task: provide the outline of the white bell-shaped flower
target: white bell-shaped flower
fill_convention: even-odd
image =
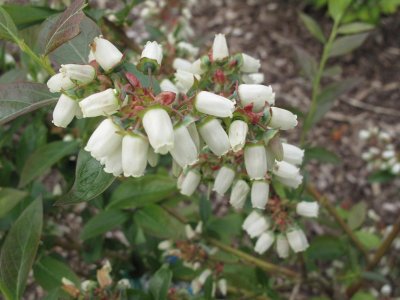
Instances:
[[[146,58],[156,60],[159,65],[161,65],[162,60],[163,56],[162,46],[155,41],[152,42],[148,41],[145,46],[141,54],[141,58]]]
[[[219,170],[218,170],[214,183],[213,187],[213,191],[215,191],[221,196],[225,194],[225,193],[230,187],[231,186],[235,176],[235,172],[232,168],[224,166]]]
[[[53,111],[53,121],[52,121],[55,126],[66,128],[71,122],[79,109],[78,101],[75,100],[71,98],[66,95],[62,94],[59,99]]]
[[[149,144],[146,138],[142,136],[134,134],[126,134],[122,140],[122,164],[123,172],[125,177],[133,176],[134,177],[138,177],[143,176],[147,165],[147,156]]]
[[[153,148],[155,153],[165,154],[169,151],[173,149],[174,143],[174,135],[172,123],[170,118],[168,114],[164,109],[160,108],[152,108],[145,112],[143,119],[143,126],[148,137],[150,143]]]
[[[205,142],[213,153],[218,156],[221,156],[227,153],[230,149],[230,145],[228,136],[225,131],[221,125],[219,120],[213,118],[200,125],[199,130],[200,135]]]
[[[104,156],[101,160],[102,164],[104,164],[104,171],[107,173],[113,174],[114,176],[118,176],[122,174],[123,171],[122,166],[122,147],[120,144],[115,150],[105,157]]]
[[[96,61],[105,71],[109,71],[120,63],[122,59],[123,55],[111,42],[101,37],[96,37],[91,45],[91,48]]]
[[[247,134],[248,132],[248,127],[247,123],[241,120],[235,120],[230,124],[229,131],[229,141],[233,152],[237,152],[241,150],[245,146]]]
[[[178,49],[186,52],[191,56],[197,56],[199,52],[199,48],[192,45],[192,44],[182,41],[178,43],[177,46]]]
[[[303,180],[303,176],[299,174],[295,177],[291,178],[285,178],[277,176],[278,181],[279,181],[284,185],[293,188],[297,188],[302,184]]]
[[[251,56],[244,53],[242,53],[243,63],[240,70],[243,72],[250,73],[254,73],[258,72],[261,66],[260,60],[256,59]]]
[[[248,175],[250,179],[257,180],[264,179],[267,172],[267,158],[265,148],[262,144],[251,144],[246,146],[244,150],[244,157],[245,167]]]
[[[155,153],[153,148],[151,147],[148,148],[147,158],[148,164],[152,167],[158,166],[157,165],[159,161],[159,154]]]
[[[289,244],[287,239],[285,235],[281,234],[280,233],[277,237],[276,244],[276,249],[277,253],[280,258],[287,258],[289,255]]]
[[[253,181],[251,189],[251,200],[252,206],[253,208],[264,209],[268,201],[269,197],[269,185],[266,181],[262,180],[256,180],[258,181]]]
[[[299,215],[306,217],[318,217],[319,211],[319,204],[316,202],[312,202],[302,201],[298,203],[296,207],[296,213]]]
[[[220,279],[217,284],[218,288],[220,294],[225,297],[227,294],[228,287],[227,286],[227,280],[225,279]]]
[[[301,184],[303,178],[301,174],[300,173],[300,169],[297,167],[285,161],[276,161],[275,165],[273,169],[273,173],[278,177],[276,178],[284,184],[291,187],[296,188]]]
[[[160,83],[160,87],[161,91],[165,92],[172,92],[178,95],[179,91],[177,87],[176,87],[174,83],[168,79],[163,79]]]
[[[238,180],[233,186],[230,196],[230,204],[236,209],[242,209],[245,203],[248,194],[250,190],[250,188],[246,181],[242,180]]]
[[[189,132],[185,126],[181,125],[174,129],[174,145],[170,152],[175,161],[183,168],[187,167],[186,166],[194,164],[198,159],[198,152],[195,144],[193,141]]]
[[[309,244],[305,235],[303,231],[299,228],[291,228],[293,229],[289,229],[286,235],[288,242],[292,250],[296,253],[304,251],[309,247]]]
[[[66,65],[61,65],[60,72],[72,80],[76,80],[77,81],[81,84],[87,84],[91,82],[95,79],[96,75],[96,71],[95,68],[90,65],[68,64],[64,64]]]
[[[213,60],[221,60],[229,56],[229,52],[227,42],[224,34],[216,34],[213,44],[212,49],[212,56]]]
[[[235,102],[222,96],[206,91],[202,91],[196,95],[195,106],[198,111],[209,115],[223,118],[227,117],[231,118],[233,113],[235,109]]]
[[[192,72],[192,63],[189,61],[185,59],[179,58],[175,58],[173,62],[172,67],[176,70],[181,70],[189,72]]]
[[[254,112],[261,112],[264,108],[267,102],[270,105],[274,105],[275,101],[275,94],[273,91],[271,86],[262,85],[258,84],[240,84],[238,88],[238,93],[243,107],[248,105],[252,103]]]
[[[253,73],[249,74],[243,74],[241,78],[245,84],[260,84],[264,82],[264,74],[262,73]]]
[[[78,103],[82,111],[83,117],[88,117],[105,116],[110,115],[114,113],[118,110],[119,106],[119,102],[118,98],[115,93],[116,93],[114,89],[109,88],[109,89],[90,95]]]
[[[247,227],[246,231],[252,239],[259,236],[264,232],[270,228],[270,221],[264,217],[262,215],[261,217],[257,219]]]
[[[193,122],[194,123],[190,123],[187,127],[187,129],[193,141],[196,146],[196,148],[199,154],[201,147],[201,142],[199,134],[197,130],[196,124]]]
[[[89,63],[96,60],[96,59],[94,55],[93,50],[91,49],[88,56],[88,63]]]
[[[61,91],[70,89],[74,87],[75,85],[66,75],[62,73],[58,73],[54,75],[47,81],[47,85],[51,93],[61,92]]]
[[[198,75],[196,75],[190,72],[182,70],[177,70],[175,73],[176,86],[180,92],[186,94],[193,85],[195,81],[195,78],[199,79]]]
[[[297,115],[296,115],[291,112],[287,110],[276,107],[271,107],[271,119],[268,125],[269,127],[277,129],[286,130],[292,129],[297,126],[298,122],[297,119]]]
[[[191,196],[197,188],[200,182],[201,178],[201,177],[200,173],[194,170],[189,170],[187,173],[178,179],[178,188],[180,189],[180,193],[187,196]]]
[[[202,64],[201,59],[199,59],[195,60],[192,64],[191,71],[193,74],[197,74],[201,75],[201,74],[205,73],[205,70],[202,68]]]
[[[269,231],[262,233],[259,237],[255,245],[254,251],[260,255],[264,253],[271,247],[273,243],[275,238],[273,233],[272,231]]]
[[[242,225],[242,229],[246,231],[247,231],[250,225],[251,225],[259,219],[263,217],[261,215],[258,211],[254,210],[246,217]]]
[[[304,150],[303,150],[296,146],[290,144],[284,143],[282,143],[283,151],[283,160],[289,163],[296,165],[301,165],[303,161],[304,155]]]

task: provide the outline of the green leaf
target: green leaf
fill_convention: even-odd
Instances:
[[[156,205],[149,205],[139,210],[135,213],[134,218],[135,222],[147,233],[154,236],[161,238],[176,238],[183,237],[183,228],[182,224],[181,224],[162,208]]]
[[[3,7],[0,6],[0,39],[3,39],[12,41],[17,42],[18,40],[18,32],[15,24],[10,16]]]
[[[358,292],[350,299],[353,300],[376,300],[376,298],[372,295],[370,293],[364,292]]]
[[[61,281],[63,277],[67,278],[78,286],[79,286],[80,282],[79,278],[77,276],[67,264],[59,260],[49,256],[43,256],[39,261],[35,263],[33,270],[35,279],[38,284],[44,289],[49,292],[59,287],[62,285]]]
[[[2,74],[0,78],[0,84],[11,83],[26,81],[26,78],[27,74],[25,70],[14,68],[16,69],[12,69]]]
[[[307,148],[305,149],[305,153],[304,162],[308,162],[314,159],[320,162],[327,163],[336,164],[340,164],[341,160],[336,154],[322,147],[310,147],[312,148]]]
[[[3,244],[0,256],[0,289],[7,300],[21,299],[25,288],[27,279],[34,260],[39,243],[42,230],[43,212],[41,199],[37,199],[26,208],[18,218],[11,228]]]
[[[16,204],[26,197],[27,193],[25,191],[21,191],[16,189],[8,188],[1,188],[0,186],[0,218],[4,217],[11,209],[15,207]]]
[[[316,260],[324,260],[331,261],[339,258],[345,255],[346,248],[342,241],[336,237],[328,235],[321,235],[323,236],[318,236],[312,239],[310,247],[307,249],[306,254],[309,258]]]
[[[381,170],[383,171],[378,171],[368,176],[367,180],[371,183],[377,182],[375,183],[383,183],[391,181],[395,179],[396,177],[397,176],[391,173],[387,170]]]
[[[337,76],[342,74],[342,68],[340,66],[337,65],[327,68],[324,70],[322,75],[325,77],[332,77]]]
[[[117,227],[128,219],[128,216],[124,213],[120,211],[114,210],[107,210],[109,211],[104,211],[91,218],[84,226],[81,232],[80,237],[82,240],[86,240],[102,234],[113,229]]]
[[[200,198],[199,205],[199,211],[201,219],[203,223],[203,224],[207,224],[207,222],[212,214],[212,209],[210,200],[204,195]]]
[[[166,300],[167,298],[169,287],[171,283],[172,277],[172,272],[168,269],[165,267],[161,267],[152,277],[149,282],[149,290],[153,300]]]
[[[353,22],[355,23],[351,23],[343,25],[338,28],[338,33],[343,34],[354,34],[362,32],[369,31],[375,28],[375,27],[373,24],[360,22]]]
[[[144,74],[138,70],[134,64],[130,63],[125,63],[124,65],[123,63],[123,68],[128,72],[129,72],[133,74],[137,77],[140,82],[142,86],[147,88],[152,86],[154,90],[155,94],[157,94],[161,92],[161,90],[159,84],[157,80],[150,80],[149,76]]]
[[[30,5],[12,4],[6,4],[2,6],[8,13],[18,28],[21,29],[43,22],[45,19],[55,13],[55,11],[47,7],[39,7]]]
[[[335,57],[343,55],[348,53],[354,50],[360,46],[361,46],[368,36],[368,33],[362,33],[358,34],[350,35],[342,37],[341,37],[337,39],[334,41],[330,50],[329,57]]]
[[[33,111],[39,108],[55,103],[57,99],[57,95],[50,93],[46,85],[37,83],[11,83],[7,84],[0,84],[0,125],[4,124],[9,121],[19,116]]]
[[[352,0],[329,0],[328,3],[328,7],[329,15],[336,21],[334,22],[339,22],[340,20],[343,16],[344,15],[347,8],[350,4]]]
[[[296,60],[301,68],[303,73],[306,77],[312,81],[314,78],[317,71],[317,63],[314,57],[311,56],[308,52],[301,48],[297,47],[295,47]]]
[[[364,202],[360,202],[358,203],[352,207],[349,213],[347,221],[349,226],[352,230],[354,230],[360,227],[364,222],[366,218],[367,214],[367,204]]]
[[[26,162],[22,170],[19,186],[22,187],[26,185],[34,179],[40,176],[54,164],[64,157],[72,154],[77,151],[79,144],[77,141],[66,142],[62,141],[57,141],[45,145],[39,148],[33,153],[31,155]]]
[[[309,32],[318,40],[322,43],[324,44],[326,41],[326,39],[320,27],[316,21],[313,18],[306,14],[300,12],[299,14],[300,18]]]
[[[53,51],[64,43],[68,41],[73,38],[79,34],[79,26],[84,16],[82,9],[85,7],[84,0],[75,0],[57,19],[57,20],[51,27],[47,36],[44,50],[43,54],[46,55]]]
[[[111,174],[104,172],[102,165],[87,152],[83,150],[81,150],[78,155],[74,184],[69,192],[55,203],[59,205],[71,204],[88,201],[99,195],[109,187],[116,178]]]
[[[158,202],[172,195],[177,191],[176,184],[176,180],[170,177],[159,175],[147,175],[139,178],[130,178],[119,185],[112,195],[110,203],[107,208],[108,209],[117,208],[124,209],[144,206]]]
[[[381,244],[381,240],[376,234],[369,232],[361,230],[354,232],[355,235],[360,241],[364,246],[365,248],[369,250],[373,250],[377,249],[380,245]]]
[[[243,222],[242,218],[239,214],[235,213],[234,214],[230,214],[223,217],[215,217],[211,218],[206,227],[208,231],[210,231],[218,236],[219,239],[224,242],[230,242],[231,238],[239,235],[242,231],[241,227]]]

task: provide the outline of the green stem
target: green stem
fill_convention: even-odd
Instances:
[[[53,75],[55,74],[55,72],[51,66],[47,57],[40,57],[35,54],[32,50],[23,40],[17,39],[16,41],[20,49],[30,57],[30,58],[44,69],[45,69],[48,74]]]

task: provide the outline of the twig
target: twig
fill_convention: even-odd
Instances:
[[[400,115],[400,111],[396,110],[392,108],[381,107],[364,102],[354,98],[348,98],[344,101],[342,101],[342,103],[350,105],[357,108],[365,110],[375,112],[373,113],[397,117]]]
[[[327,198],[321,195],[313,186],[309,185],[307,187],[308,192],[323,206],[325,207],[342,229],[349,237],[353,243],[364,255],[367,262],[369,261],[369,256],[368,252],[364,246],[363,246],[359,240],[354,234],[352,230],[350,229],[346,223],[340,216],[334,207]]]

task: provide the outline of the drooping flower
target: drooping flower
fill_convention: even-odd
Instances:
[[[263,233],[259,236],[259,237],[255,245],[254,251],[255,250],[258,254],[262,254],[266,252],[272,245],[274,241],[274,235],[272,231],[268,231]]]
[[[284,184],[290,187],[296,188],[302,183],[303,177],[300,173],[300,169],[295,166],[285,161],[276,161],[275,165],[273,169],[273,173],[276,175],[278,180]]]
[[[223,118],[227,117],[231,118],[233,113],[235,109],[235,102],[231,100],[216,94],[206,91],[202,91],[196,95],[195,106],[198,111],[209,115]]]
[[[283,160],[289,163],[296,165],[301,165],[303,161],[304,154],[304,150],[303,150],[298,147],[290,144],[284,143],[282,143],[283,151]]]
[[[169,151],[173,149],[174,143],[174,135],[172,123],[170,118],[168,114],[164,109],[160,108],[152,108],[145,112],[143,119],[143,126],[148,137],[150,143],[153,148],[155,153],[165,154]]]
[[[296,210],[297,214],[298,214],[305,217],[318,217],[319,211],[319,204],[316,202],[312,202],[302,201],[298,203],[297,202]]]
[[[160,83],[160,87],[161,91],[173,92],[178,95],[179,91],[178,89],[173,82],[168,79],[163,79]]]
[[[268,125],[269,126],[276,129],[287,130],[292,129],[297,126],[298,122],[297,120],[297,116],[291,112],[287,110],[276,107],[271,107],[271,113],[272,111],[271,119]]]
[[[221,156],[227,153],[230,149],[230,145],[228,136],[225,131],[221,125],[219,120],[213,118],[200,125],[199,132],[202,138],[208,146],[213,153],[218,156]]]
[[[275,104],[275,94],[273,91],[271,86],[267,86],[259,84],[239,84],[238,91],[242,106],[246,106],[252,103],[254,112],[259,112],[263,110],[266,103],[271,106]]]
[[[122,140],[122,166],[123,172],[125,177],[133,176],[134,177],[138,177],[143,176],[147,165],[147,156],[149,144],[146,138],[142,136],[134,134],[126,134]]]
[[[242,150],[245,145],[248,131],[248,127],[247,123],[241,120],[235,120],[230,124],[229,131],[229,139],[233,152],[237,152],[241,150]]]
[[[232,206],[236,209],[242,209],[245,203],[248,194],[250,190],[250,188],[246,181],[242,180],[238,180],[233,186],[230,196],[230,200],[229,201]]]
[[[87,84],[93,81],[94,80],[96,76],[96,72],[95,68],[90,65],[68,64],[64,64],[66,65],[61,65],[60,72],[70,79],[75,80],[81,84]]]
[[[62,73],[58,73],[49,78],[48,82],[47,80],[47,85],[51,93],[61,92],[61,91],[70,89],[74,87],[75,85],[70,79],[69,77]]]
[[[52,121],[55,126],[66,128],[71,122],[76,115],[78,110],[80,110],[79,106],[77,101],[71,98],[66,95],[62,94],[59,99],[53,111],[53,121]]]
[[[189,61],[185,59],[179,58],[175,58],[172,65],[175,70],[181,70],[189,72],[192,72],[192,63]]]
[[[213,60],[221,60],[229,56],[229,52],[226,39],[224,34],[216,34],[213,44],[212,49],[212,56]]]
[[[299,228],[291,228],[293,229],[289,229],[286,235],[288,242],[293,251],[296,253],[304,251],[309,247],[309,244],[305,235],[303,231]]]
[[[257,180],[264,179],[267,172],[267,160],[265,148],[262,144],[250,144],[245,147],[244,153],[244,157],[245,167],[248,175],[250,179]]]
[[[287,239],[285,235],[281,234],[277,235],[276,246],[277,253],[280,258],[287,258],[289,255],[289,244]]]
[[[109,88],[109,89],[91,95],[79,102],[79,105],[85,118],[88,117],[105,116],[110,115],[116,112],[119,107],[119,102],[118,98],[115,93],[116,93],[114,89]]]
[[[114,176],[118,176],[122,174],[123,170],[122,165],[122,145],[120,144],[117,148],[106,156],[101,158],[100,162],[104,165],[104,170],[106,173],[110,173],[114,175]]]
[[[93,53],[95,59],[98,64],[107,72],[111,70],[121,62],[123,55],[111,42],[101,37],[96,37],[91,45],[91,49]]]
[[[256,73],[260,70],[259,69],[261,66],[260,60],[256,59],[251,56],[244,53],[242,53],[243,63],[240,70],[243,72],[250,73]]]
[[[241,78],[245,84],[260,84],[264,82],[264,74],[262,73],[253,73],[249,74],[243,74]]]
[[[180,184],[178,186],[180,193],[187,196],[191,196],[197,188],[200,182],[201,178],[201,177],[200,173],[194,170],[189,170],[184,176],[182,173],[182,180]],[[179,184],[179,179],[178,182]]]
[[[269,184],[264,180],[255,180],[257,181],[253,181],[251,189],[251,200],[252,206],[253,208],[264,209],[268,201],[269,197]]]
[[[215,191],[221,196],[225,194],[225,193],[230,187],[231,186],[235,176],[235,173],[233,169],[229,167],[225,166],[223,166],[219,171],[218,169],[217,175],[215,179],[213,187],[213,191]]]
[[[190,72],[182,70],[177,70],[175,73],[176,86],[179,91],[185,94],[186,94],[193,85],[195,81],[195,78],[199,79],[198,75],[196,75]]]
[[[179,125],[174,130],[174,147],[170,151],[171,154],[175,161],[183,168],[187,167],[186,166],[194,164],[198,159],[198,155],[197,148],[190,135],[185,125]]]

